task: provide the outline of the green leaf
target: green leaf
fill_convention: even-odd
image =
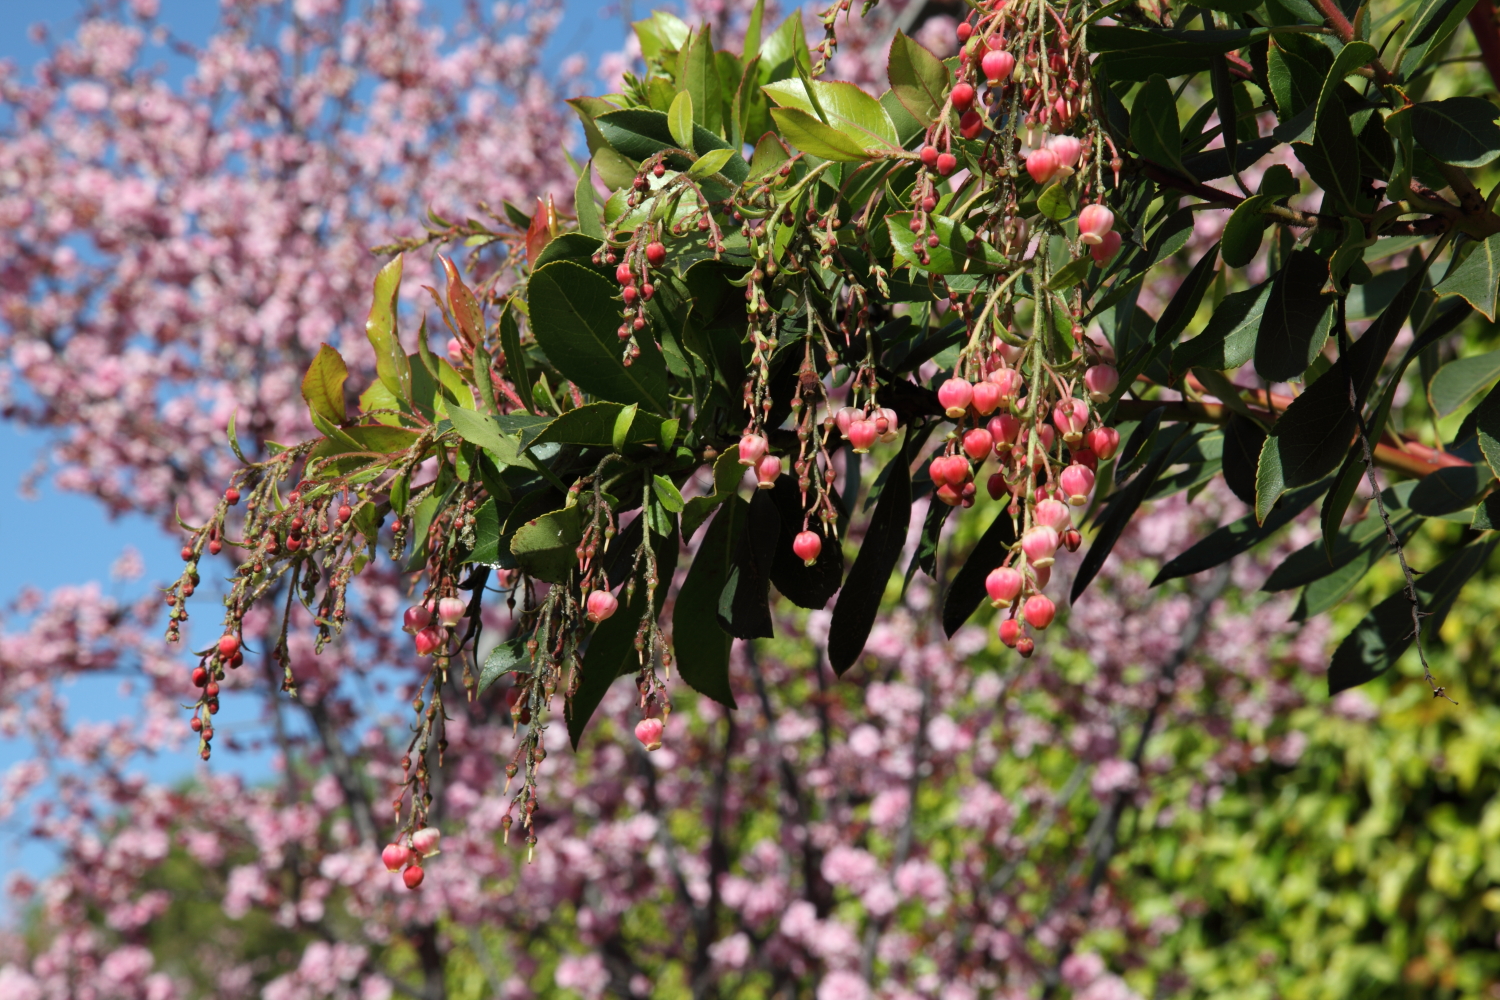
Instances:
[[[1441,517],[1471,508],[1495,478],[1486,466],[1453,466],[1434,470],[1417,483],[1408,500],[1408,508],[1422,517]]]
[[[382,267],[376,276],[372,303],[366,324],[367,337],[374,351],[378,378],[397,399],[407,401],[411,400],[411,376],[409,360],[400,345],[396,329],[397,310],[404,257],[399,254]]]
[[[519,398],[529,412],[535,409],[531,393],[531,386],[525,356],[521,347],[518,324],[515,317],[513,303],[508,302],[502,313],[498,324],[506,376],[513,386]]]
[[[623,452],[628,441],[630,432],[638,411],[638,406],[634,403],[620,409],[617,414],[611,432],[610,444],[618,452]]]
[[[679,490],[669,479],[658,474],[653,477],[653,486],[654,492],[662,506],[672,513],[679,513],[684,510],[685,502]]]
[[[463,280],[458,270],[449,258],[439,254],[439,259],[446,273],[449,310],[459,329],[459,336],[471,346],[482,344],[484,340],[485,325],[480,304]]]
[[[1271,294],[1271,284],[1269,280],[1252,288],[1227,295],[1218,307],[1200,335],[1174,348],[1171,361],[1173,381],[1195,366],[1223,371],[1239,367],[1251,359],[1264,310]]]
[[[719,598],[728,580],[744,523],[744,505],[731,505],[722,509],[714,519],[694,555],[692,564],[676,600],[672,618],[673,644],[681,677],[690,687],[732,709],[737,707],[728,676],[732,637],[719,626],[716,615]]]
[[[797,76],[796,66],[800,65],[805,69],[811,69],[811,59],[805,36],[801,11],[792,12],[762,45],[760,51],[760,83],[765,84]]]
[[[643,160],[658,152],[680,148],[671,131],[666,111],[633,108],[600,115],[596,121],[602,135],[614,149],[633,160]],[[693,131],[693,146],[686,151],[700,156],[712,150],[731,148],[721,136],[695,125]],[[735,185],[743,182],[749,171],[748,163],[736,153],[720,171]]]
[[[1001,273],[1013,269],[1014,264],[986,241],[977,239],[973,230],[942,215],[931,215],[932,229],[939,237],[939,247],[925,247],[930,262],[924,266],[916,258],[916,236],[910,229],[912,213],[900,212],[887,216],[887,228],[894,248],[904,263],[932,274],[951,275],[967,274],[971,275]],[[923,233],[924,238],[932,233]]]
[[[1494,530],[1500,526],[1500,494],[1491,494],[1480,504],[1476,508],[1470,527],[1477,531]]]
[[[514,465],[533,470],[536,465],[523,455],[519,442],[502,430],[496,418],[463,408],[454,408],[448,415],[448,419],[461,437],[490,454],[501,467]]]
[[[723,131],[722,111],[723,101],[721,86],[711,34],[711,26],[705,24],[693,38],[687,50],[684,65],[685,77],[681,82],[686,92],[692,95],[690,108],[694,121],[708,132],[717,135]]]
[[[529,673],[531,669],[531,658],[528,652],[529,636],[522,635],[500,642],[488,655],[481,669],[476,692],[482,694],[506,673],[514,672]]]
[[[695,497],[686,501],[681,519],[683,537],[690,541],[697,529],[710,515],[716,507],[724,502],[728,497],[733,496],[747,469],[740,463],[737,443],[718,456],[713,466],[714,491],[711,495]]]
[[[1217,273],[1218,245],[1214,244],[1205,251],[1187,277],[1180,285],[1159,318],[1153,338],[1155,348],[1174,343],[1194,317],[1205,293],[1212,284]]]
[[[325,343],[320,348],[303,379],[301,391],[311,413],[333,425],[337,426],[345,421],[345,406],[342,388],[348,376],[347,366],[338,352]]]
[[[1257,194],[1245,199],[1236,207],[1225,225],[1222,238],[1222,255],[1225,266],[1238,268],[1248,265],[1258,253],[1265,229],[1271,225],[1272,219],[1263,213],[1262,209],[1273,202],[1274,198],[1265,194]]]
[[[668,122],[670,131],[679,148],[690,150],[693,146],[694,109],[692,96],[686,89],[676,95],[668,112]]]
[[[1058,182],[1050,185],[1042,192],[1037,201],[1037,208],[1044,216],[1055,221],[1060,221],[1067,218],[1073,214],[1071,195],[1067,185]]]
[[[773,108],[770,113],[782,136],[794,147],[819,158],[836,162],[859,162],[868,158],[867,150],[856,141],[833,127],[825,124],[809,113],[797,109]]]
[[[1403,588],[1383,600],[1345,638],[1336,651],[1330,665],[1328,679],[1330,696],[1367,682],[1389,670],[1413,642],[1414,635],[1410,604]],[[1443,623],[1465,583],[1486,564],[1499,539],[1491,538],[1465,546],[1419,577],[1416,590],[1423,613],[1423,634],[1429,642],[1441,633]]]
[[[911,513],[911,480],[907,448],[912,440],[909,427],[901,449],[891,460],[890,470],[857,555],[835,605],[830,623],[827,644],[829,662],[836,674],[841,676],[857,662],[873,625],[888,582],[899,561],[904,546]]]
[[[1500,284],[1500,232],[1489,237],[1473,249],[1458,267],[1452,268],[1434,290],[1439,297],[1454,295],[1460,296],[1492,322],[1496,319],[1496,294]]]
[[[1500,470],[1500,386],[1490,391],[1475,410],[1475,423],[1479,445],[1484,456],[1492,471]]]
[[[1418,103],[1411,108],[1412,138],[1422,150],[1439,161],[1461,167],[1474,168],[1488,164],[1500,155],[1500,127],[1495,124],[1500,108],[1485,98],[1459,95],[1442,101]]]
[[[1217,529],[1163,566],[1152,582],[1153,587],[1170,580],[1190,576],[1219,565],[1257,545],[1294,519],[1330,487],[1331,479],[1290,492],[1262,523],[1258,523],[1253,513]]]
[[[1306,248],[1294,251],[1274,278],[1258,332],[1254,355],[1257,373],[1268,381],[1283,382],[1300,377],[1322,349],[1331,327],[1333,295],[1321,292],[1328,275],[1327,263],[1316,253]]]
[[[566,583],[578,562],[576,549],[582,538],[582,504],[545,514],[520,526],[511,541],[511,551],[521,569],[540,580],[558,584]]]
[[[1358,149],[1349,118],[1336,96],[1326,109],[1321,107],[1316,117],[1316,131],[1312,142],[1292,142],[1292,151],[1306,168],[1310,177],[1333,200],[1333,205],[1341,215],[1359,214],[1360,161]]]
[[[780,518],[776,505],[765,491],[757,490],[748,504],[737,496],[727,499],[728,506],[744,511],[731,516],[745,518],[746,529],[740,533],[724,588],[717,596],[716,618],[722,629],[738,639],[774,638],[774,627],[769,608],[770,571],[780,533]]]
[[[676,440],[680,425],[680,419],[674,418],[662,422],[659,432],[658,443],[664,451],[672,448]]]
[[[1079,565],[1070,593],[1070,602],[1075,603],[1103,566],[1115,544],[1165,467],[1171,447],[1158,447],[1144,466],[1128,483],[1111,495],[1101,513],[1093,541]],[[1122,453],[1121,462],[1125,461]]]
[[[249,464],[238,440],[236,429],[237,410],[232,412],[228,420],[226,433],[227,439],[233,453],[241,463]]]
[[[1362,563],[1366,572],[1373,560],[1388,549],[1384,523],[1372,510],[1364,519],[1336,533],[1330,550],[1321,539],[1311,542],[1291,554],[1269,576],[1261,589],[1266,592],[1278,592],[1306,585],[1325,578],[1354,563]],[[1398,512],[1393,512],[1393,526],[1400,536],[1418,524],[1421,519]]]
[[[609,402],[594,402],[568,411],[540,427],[532,426],[522,431],[529,436],[525,440],[527,447],[533,447],[548,443],[569,444],[585,447],[615,448],[615,432],[623,413],[632,408]],[[659,435],[662,422],[661,418],[651,413],[638,411],[629,425],[624,444],[654,444]]]
[[[1259,458],[1267,435],[1264,429],[1254,421],[1238,413],[1232,413],[1225,426],[1222,460],[1222,472],[1226,484],[1234,495],[1243,502],[1253,507],[1255,500],[1255,484]]]
[[[602,240],[605,235],[592,180],[593,159],[586,163],[575,187],[575,209],[578,219],[580,232],[594,240]]]
[[[1055,272],[1046,284],[1047,289],[1053,291],[1061,291],[1073,287],[1085,278],[1093,262],[1090,255],[1086,254],[1073,260]]]
[[[1475,4],[1475,0],[1418,0],[1415,9],[1409,13],[1411,27],[1402,42],[1405,54],[1401,61],[1400,75],[1405,78],[1413,77],[1423,64],[1445,52],[1448,40]]]
[[[1171,88],[1164,77],[1154,73],[1149,77],[1136,96],[1130,115],[1130,141],[1142,157],[1185,178],[1193,179],[1181,161],[1182,135],[1177,113],[1175,98]],[[1100,29],[1090,27],[1090,34]]]
[[[1000,566],[1016,540],[1014,522],[1008,512],[1001,507],[973,548],[964,559],[946,594],[943,607],[942,618],[945,633],[950,639],[979,607],[986,597],[985,579],[992,570]]]
[[[802,79],[789,79],[764,86],[763,91],[782,109],[797,110],[823,120],[862,149],[874,153],[888,153],[900,150],[895,126],[878,100],[851,83],[813,81],[811,98]]]
[[[1500,378],[1500,349],[1480,355],[1458,359],[1443,366],[1435,373],[1428,387],[1428,399],[1436,416],[1440,419],[1458,411],[1480,392]]]
[[[759,54],[760,49],[765,0],[756,0],[750,15],[745,36],[742,43],[741,51],[745,59],[752,59]]]
[[[898,29],[891,45],[888,58],[888,77],[892,91],[902,106],[924,127],[931,125],[939,116],[951,85],[951,73],[939,58]]]
[[[592,270],[567,260],[546,265],[532,275],[528,287],[531,324],[536,340],[554,367],[580,388],[603,399],[624,404],[636,403],[662,414],[672,410],[663,361],[652,337],[637,338],[642,352],[628,368],[622,363],[620,342],[616,334],[620,314],[610,282]]]
[[[688,176],[700,180],[706,179],[721,171],[736,155],[733,150],[713,150],[700,157],[687,172]]]
[[[1086,30],[1085,48],[1092,53],[1100,53],[1099,61],[1112,81],[1144,82],[1152,75],[1175,77],[1210,70],[1210,56],[1236,51],[1270,35],[1268,28],[1212,30],[1148,29],[1090,24]]]

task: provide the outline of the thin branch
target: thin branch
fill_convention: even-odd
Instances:
[[[1410,606],[1413,629],[1412,636],[1427,681],[1435,698],[1443,698],[1456,704],[1445,692],[1445,688],[1437,683],[1428,663],[1422,643],[1421,622],[1423,614],[1414,576],[1407,562],[1402,544],[1393,527],[1376,478],[1374,457],[1369,439],[1368,429],[1357,394],[1352,367],[1348,375],[1348,392],[1349,404],[1355,416],[1366,474],[1377,510],[1385,528],[1388,545],[1396,553],[1405,581],[1405,593]],[[1350,346],[1346,322],[1346,297],[1341,295],[1337,301],[1337,330],[1341,357],[1347,355]]]

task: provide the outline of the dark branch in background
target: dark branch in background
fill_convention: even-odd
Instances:
[[[1407,562],[1402,544],[1393,527],[1382,497],[1375,473],[1375,464],[1362,407],[1358,401],[1352,365],[1348,374],[1348,400],[1355,417],[1365,470],[1375,505],[1384,526],[1388,544],[1397,556],[1405,580],[1404,590],[1410,607],[1413,627],[1413,641],[1424,670],[1424,676],[1435,698],[1442,697],[1455,704],[1445,693],[1445,688],[1437,683],[1428,663],[1422,643],[1421,624],[1423,614],[1414,576]],[[1341,357],[1347,357],[1349,350],[1349,338],[1346,323],[1346,296],[1340,295],[1337,301],[1336,325]]]
[[[1468,21],[1479,45],[1481,57],[1497,89],[1500,89],[1500,25],[1497,21],[1496,11],[1492,0],[1477,0],[1467,16]]]
[[[758,661],[754,640],[745,640],[743,644],[766,724],[766,738],[774,750],[783,788],[783,797],[787,804],[782,809],[784,820],[794,827],[802,849],[802,865],[805,898],[814,905],[819,918],[825,918],[833,908],[833,890],[821,873],[822,851],[812,842],[808,829],[807,809],[802,797],[795,770],[782,752],[781,744],[775,733],[776,717],[767,686]]]
[[[1213,603],[1221,596],[1230,579],[1230,564],[1226,563],[1216,568],[1206,583],[1196,594],[1176,649],[1164,667],[1157,683],[1156,696],[1143,722],[1130,759],[1138,775],[1143,773],[1144,754],[1160,715],[1175,691],[1176,676],[1200,638]],[[1123,789],[1114,793],[1107,808],[1101,812],[1088,836],[1093,842],[1093,861],[1085,893],[1079,907],[1079,915],[1086,915],[1119,847],[1118,828],[1132,791]],[[1060,983],[1060,968],[1072,951],[1072,941],[1063,941],[1043,992],[1044,998],[1054,995]]]
[[[912,749],[912,768],[907,787],[908,796],[907,813],[893,851],[890,867],[892,876],[909,857],[913,841],[918,796],[923,776],[922,770],[925,745],[925,731],[929,718],[933,684],[930,676],[924,678],[917,730]],[[892,914],[887,914],[884,918],[871,920],[866,926],[863,943],[861,966],[861,975],[873,989],[879,985],[874,976],[874,963],[879,938],[892,919]]]

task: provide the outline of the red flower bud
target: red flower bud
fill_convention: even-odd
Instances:
[[[240,641],[234,634],[224,634],[219,640],[217,646],[219,652],[221,656],[226,658],[233,657],[238,651],[240,647]]]
[[[940,405],[944,407],[946,415],[951,419],[958,419],[964,416],[973,398],[973,386],[967,381],[960,378],[950,378],[940,386],[937,393]]]
[[[635,735],[648,752],[661,748],[664,728],[664,722],[657,718],[646,718],[638,722],[635,728]]]
[[[419,605],[407,608],[403,617],[403,629],[409,633],[415,633],[423,629],[430,623],[432,616],[430,609],[425,606]]]
[[[415,864],[405,869],[402,875],[403,881],[409,890],[415,890],[422,884],[424,877],[424,871],[420,866]]]
[[[803,560],[806,566],[813,566],[821,553],[823,544],[821,536],[817,532],[806,530],[797,534],[793,541],[792,548],[797,557]]]
[[[411,852],[405,847],[396,843],[391,843],[384,848],[381,855],[382,860],[388,871],[393,873],[399,871],[411,858]]]
[[[618,600],[613,594],[606,590],[595,590],[589,594],[586,602],[587,616],[591,622],[601,622],[612,616],[618,608]]]

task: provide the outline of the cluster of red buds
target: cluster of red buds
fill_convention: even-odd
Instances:
[[[438,844],[442,835],[437,828],[429,826],[417,830],[387,845],[381,852],[381,859],[390,873],[401,872],[403,884],[410,890],[416,890],[422,884],[425,874],[421,864],[423,859],[439,853]]]
[[[467,612],[467,604],[460,598],[450,595],[438,599],[435,604],[425,603],[408,607],[403,616],[403,629],[414,636],[415,649],[419,657],[428,657],[447,649],[449,636]]]
[[[1000,638],[1027,657],[1035,647],[1024,627],[1043,631],[1054,619],[1056,607],[1044,593],[1058,548],[1076,551],[1082,538],[1071,522],[1070,508],[1087,504],[1094,487],[1098,461],[1113,457],[1119,446],[1119,432],[1102,424],[1090,404],[1108,400],[1118,384],[1119,375],[1111,365],[1097,363],[1086,370],[1081,381],[1089,399],[1073,396],[1070,385],[1059,385],[1049,410],[1045,397],[1035,405],[1024,395],[1023,373],[1002,363],[978,382],[952,377],[938,387],[938,399],[947,416],[960,424],[941,453],[933,458],[928,468],[937,499],[952,506],[972,507],[976,499],[975,475],[993,455],[1000,467],[985,484],[992,499],[1009,498],[1008,514],[1021,520],[1020,538],[1002,564],[988,576],[987,588],[996,608],[1010,608],[1010,616],[1000,623]]]

